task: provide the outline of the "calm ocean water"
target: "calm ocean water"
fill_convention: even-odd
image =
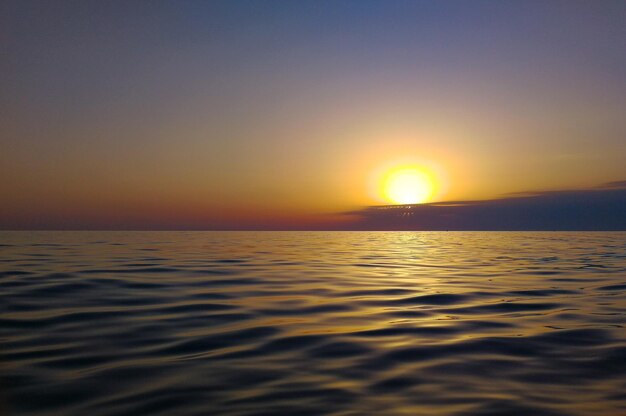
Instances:
[[[603,415],[626,415],[626,233],[325,232],[1,232],[0,237],[0,372],[2,412],[12,415]]]

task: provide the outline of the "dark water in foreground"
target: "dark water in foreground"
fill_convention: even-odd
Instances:
[[[19,415],[366,415],[626,415],[626,233],[414,233],[410,232],[302,233],[68,233],[16,233],[0,232],[0,373],[5,413]]]

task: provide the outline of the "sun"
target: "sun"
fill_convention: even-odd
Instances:
[[[384,177],[382,183],[382,190],[385,199],[396,204],[415,204],[427,202],[434,195],[434,182],[432,176],[422,168],[415,166],[405,166],[390,170]]]

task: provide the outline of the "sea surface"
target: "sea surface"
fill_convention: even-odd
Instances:
[[[1,232],[0,245],[0,415],[324,415],[626,415],[626,233],[473,232]]]

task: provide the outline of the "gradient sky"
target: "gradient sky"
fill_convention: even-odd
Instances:
[[[0,141],[0,228],[316,228],[337,220],[335,214],[382,203],[370,190],[373,173],[396,161],[413,160],[437,167],[442,185],[436,201],[491,199],[514,192],[583,189],[626,178],[626,1],[337,1],[4,1],[0,6]]]

